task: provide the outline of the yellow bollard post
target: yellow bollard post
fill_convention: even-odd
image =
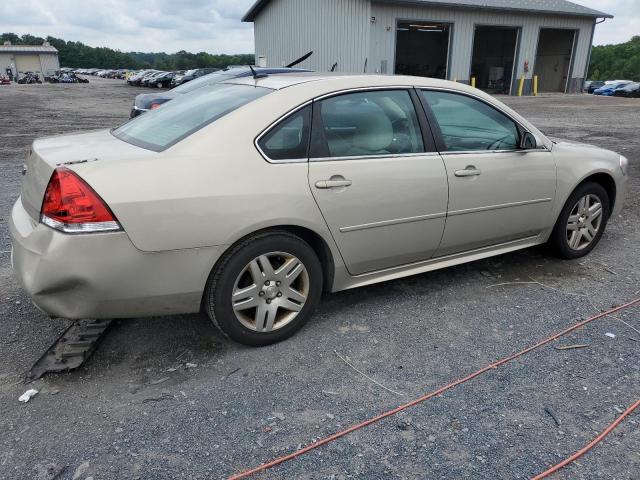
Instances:
[[[536,74],[533,78],[533,95],[536,96],[538,95],[538,77]]]
[[[476,86],[476,79],[477,78],[473,77],[471,79],[471,85],[474,89]]]
[[[525,75],[523,74],[520,79],[519,84],[518,92],[518,96],[521,97],[523,93],[525,79]]]

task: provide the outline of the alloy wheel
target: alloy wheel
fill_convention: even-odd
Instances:
[[[601,199],[597,195],[591,194],[587,194],[579,199],[573,208],[569,216],[566,231],[566,238],[568,246],[573,250],[578,251],[588,248],[597,236],[602,224],[603,216],[603,207]]]
[[[235,281],[232,296],[232,307],[236,317],[245,327],[255,332],[266,333],[278,330],[289,324],[296,318],[303,308],[309,294],[310,285],[309,274],[303,263],[296,256],[283,252],[273,252],[258,256],[246,265]]]

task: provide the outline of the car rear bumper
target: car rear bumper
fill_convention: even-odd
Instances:
[[[215,247],[148,253],[136,249],[125,232],[77,235],[63,234],[34,221],[28,214],[19,198],[13,209],[9,224],[12,243],[12,266],[20,282],[37,307],[50,316],[73,319],[90,318],[124,318],[198,312],[206,282],[211,269],[223,251],[223,247]]]

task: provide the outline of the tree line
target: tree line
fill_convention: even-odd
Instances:
[[[619,44],[599,46],[593,47],[589,71],[588,79],[593,80],[611,80],[618,79],[640,81],[640,36],[635,36],[628,42]]]
[[[197,68],[222,68],[232,65],[245,65],[254,63],[255,59],[254,54],[220,55],[215,55],[204,52],[194,53],[182,51],[172,54],[162,53],[124,52],[104,47],[92,47],[79,42],[73,42],[49,36],[45,38],[35,36],[28,34],[20,36],[13,33],[3,33],[0,37],[0,45],[9,40],[14,45],[41,45],[46,41],[58,50],[60,66],[79,68],[130,69],[154,69],[170,71]]]

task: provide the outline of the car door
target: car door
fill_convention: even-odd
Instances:
[[[550,226],[553,203],[556,191],[556,165],[551,152],[543,147],[520,149],[520,139],[525,131],[510,117],[477,97],[456,92],[432,90],[421,90],[421,95],[447,171],[450,193],[445,232],[436,256],[443,256],[536,236]]]
[[[354,90],[314,102],[312,136],[309,166],[309,186],[350,273],[356,275],[419,261],[431,258],[440,243],[444,228],[448,195],[446,172],[441,158],[435,151],[433,140],[426,132],[426,118],[413,89]]]

